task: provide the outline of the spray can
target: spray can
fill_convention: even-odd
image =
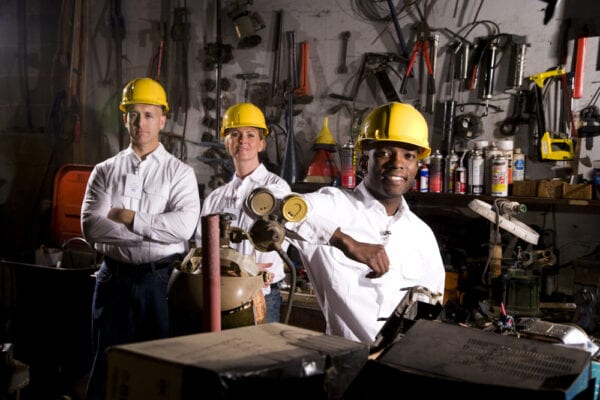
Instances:
[[[490,194],[493,196],[505,197],[508,196],[508,160],[504,155],[500,154],[495,156],[492,160],[491,167],[491,190]]]
[[[427,165],[428,159],[424,160],[420,170],[419,183],[419,192],[428,192],[429,190],[429,170]]]
[[[514,149],[513,159],[512,178],[513,182],[516,181],[521,181],[525,179],[525,155],[519,147]]]
[[[461,165],[456,167],[454,171],[453,178],[453,190],[455,194],[466,194],[467,190],[467,172],[465,168]]]
[[[355,164],[354,149],[354,145],[351,139],[342,147],[340,154],[341,168],[341,181],[342,187],[347,188],[354,188],[356,184]]]
[[[430,156],[429,171],[429,192],[440,193],[442,192],[443,182],[443,157],[439,150],[435,150],[433,154]]]
[[[450,193],[454,193],[454,179],[455,175],[454,174],[455,170],[458,166],[459,158],[453,149],[452,149],[446,157],[445,161],[444,182],[444,191]]]
[[[419,182],[420,178],[419,175],[422,165],[422,161],[420,160],[418,160],[418,171],[413,182],[411,187],[409,191],[412,192],[419,192]]]
[[[484,175],[485,181],[485,185],[484,194],[491,194],[491,183],[492,185],[491,179],[492,175],[491,170],[492,168],[493,158],[497,155],[503,154],[502,153],[497,146],[495,142],[493,142],[488,146],[486,148],[484,154],[485,170]]]
[[[483,194],[484,188],[484,177],[485,167],[484,160],[481,154],[478,150],[474,150],[468,162],[468,193],[474,195],[479,195]]]

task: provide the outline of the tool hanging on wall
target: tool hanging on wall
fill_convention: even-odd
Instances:
[[[430,33],[429,27],[424,19],[422,19],[420,31],[418,33],[405,74],[400,87],[400,94],[407,94],[407,88],[408,79],[411,75],[412,70],[418,54],[420,53],[424,58],[426,66],[428,79],[427,84],[427,93],[430,95],[435,94],[435,81],[432,60],[429,49],[430,47],[429,41]]]
[[[117,92],[121,91],[123,86],[122,67],[123,54],[122,53],[122,44],[126,34],[124,18],[123,18],[121,10],[121,0],[112,0],[111,3],[111,20],[110,18],[112,35],[115,45],[115,51],[116,55],[115,60],[116,74],[116,81],[115,83]],[[119,137],[119,148],[123,148],[125,145],[126,132],[122,123],[122,119],[121,115],[118,115]]]
[[[308,59],[309,61],[308,53],[309,45],[308,41],[304,41],[300,43],[301,53],[301,62],[300,79],[299,86],[294,88],[294,99],[296,104],[307,104],[313,101],[313,97],[309,94],[308,73]]]
[[[357,74],[352,77],[354,81],[351,92],[349,96],[331,93],[329,96],[340,100],[355,101],[362,83],[366,81],[370,76],[375,76],[377,82],[382,90],[387,101],[392,102],[399,102],[401,101],[386,71],[389,69],[395,72],[390,63],[399,61],[398,56],[392,53],[364,53],[361,65]]]
[[[183,161],[187,160],[187,149],[185,141],[189,108],[190,108],[188,63],[189,33],[190,27],[187,19],[189,12],[185,5],[186,0],[183,7],[176,7],[173,11],[173,24],[170,31],[171,37],[175,45],[174,52],[176,72],[174,81],[170,85],[171,109],[174,113],[172,120],[177,121],[181,112],[183,114],[182,131],[180,137],[174,137],[164,143],[168,151]]]
[[[243,96],[244,102],[249,102],[250,100],[250,93],[249,91],[250,85],[249,81],[259,78],[259,74],[255,73],[243,73],[239,74],[236,74],[236,78],[241,79],[243,82]]]
[[[517,132],[519,125],[528,124],[530,121],[529,115],[525,115],[527,110],[529,109],[530,96],[531,92],[527,90],[518,90],[514,96],[514,100],[513,113],[502,121],[500,127],[500,132],[506,136],[512,136]]]
[[[444,103],[444,111],[442,131],[442,135],[444,155],[449,155],[453,147],[453,127],[456,109],[455,92],[455,87],[456,59],[460,51],[463,46],[463,42],[459,41],[455,41],[453,44],[449,46],[449,60],[450,60],[448,77],[450,82],[450,99],[447,99]]]
[[[537,118],[537,130],[533,135],[533,148],[537,152],[531,154],[532,157],[537,158],[541,161],[552,161],[573,160],[574,156],[573,140],[563,134],[552,132],[546,129],[546,120],[544,108],[543,90],[546,80],[551,78],[565,76],[565,69],[555,69],[530,76],[529,79],[535,83],[536,110]]]
[[[351,35],[351,31],[343,31],[340,35],[341,42],[340,63],[336,71],[339,74],[344,74],[348,72],[347,61],[347,52],[349,39]]]
[[[296,44],[294,31],[288,31],[286,34],[288,46],[288,71],[287,94],[286,127],[287,134],[286,139],[284,156],[282,162],[280,176],[291,185],[295,184],[300,178],[299,174],[300,170],[296,156],[294,128],[294,112],[293,108],[294,102],[294,90],[296,87],[295,79],[296,75],[294,57],[295,48]]]
[[[388,7],[390,11],[390,16],[392,20],[396,33],[398,37],[398,41],[401,49],[400,56],[406,60],[408,60],[409,52],[404,38],[402,32],[397,16],[396,10],[393,4],[392,0],[386,0]]]

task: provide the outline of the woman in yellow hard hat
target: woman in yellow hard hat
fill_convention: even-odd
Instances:
[[[286,181],[277,175],[269,171],[259,159],[259,154],[266,149],[266,138],[269,133],[263,112],[256,106],[251,103],[244,102],[233,105],[226,110],[223,117],[220,135],[224,138],[227,151],[232,158],[235,170],[232,180],[211,192],[203,202],[201,216],[210,214],[226,212],[236,216],[231,222],[231,227],[239,227],[246,231],[250,229],[255,220],[244,210],[244,201],[253,190],[258,187],[265,187],[272,191],[277,197],[283,197],[291,192],[290,187]],[[281,297],[278,284],[285,276],[282,260],[276,251],[268,252],[255,252],[251,243],[244,239],[243,242],[231,245],[242,254],[250,255],[255,254],[256,262],[266,271],[269,278],[263,289],[266,303],[266,317],[264,322],[280,322],[280,315]],[[196,245],[201,243],[200,223],[196,233]]]

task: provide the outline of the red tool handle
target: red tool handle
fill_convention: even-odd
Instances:
[[[573,98],[578,99],[583,97],[584,72],[585,58],[586,49],[587,41],[587,37],[582,37],[577,40],[576,59],[576,65],[575,70],[574,83]]]

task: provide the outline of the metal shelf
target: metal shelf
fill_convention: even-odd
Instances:
[[[580,213],[600,213],[600,200],[560,199],[533,197],[507,196],[506,198],[526,205],[529,211],[550,211]],[[449,193],[434,193],[408,192],[404,195],[411,207],[428,206],[444,206],[467,207],[469,202],[473,199],[479,199],[486,202],[491,203],[499,197],[487,195],[465,195]]]

